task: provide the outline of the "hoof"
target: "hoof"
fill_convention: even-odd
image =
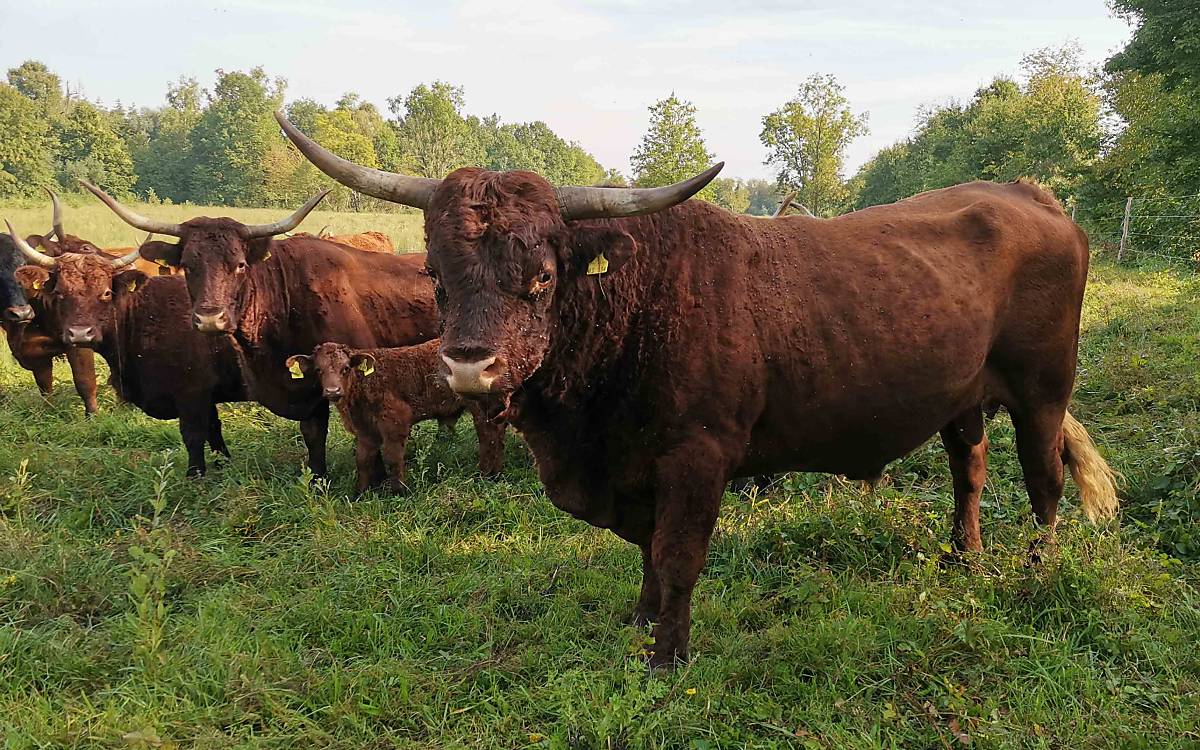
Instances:
[[[648,612],[637,610],[629,617],[628,621],[630,625],[641,628],[652,624],[657,621],[659,615],[655,612]]]
[[[677,667],[683,665],[687,660],[687,653],[669,652],[661,655],[657,652],[652,652],[648,660],[648,666],[650,671],[654,673],[669,673],[674,672]]]

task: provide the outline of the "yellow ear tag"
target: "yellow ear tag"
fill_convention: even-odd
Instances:
[[[291,374],[291,379],[302,379],[305,377],[298,361],[293,360],[288,369]]]
[[[358,366],[359,370],[363,376],[368,376],[372,374],[375,370],[374,366],[366,361],[362,361]]]
[[[39,280],[34,280],[32,283],[32,289],[37,290],[41,288],[41,281]]]
[[[271,256],[271,252],[268,250],[264,255],[262,259],[264,261],[268,260]]]
[[[156,258],[154,261],[156,264],[164,268],[168,268],[170,267],[166,260],[161,258]]]
[[[588,265],[586,275],[601,275],[608,272],[609,263],[603,253],[599,253]]]
[[[135,292],[137,288],[137,280],[129,281],[128,290],[130,293]]]

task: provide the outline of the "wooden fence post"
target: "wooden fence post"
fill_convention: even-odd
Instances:
[[[1131,216],[1131,212],[1133,197],[1131,196],[1127,198],[1122,226],[1122,232],[1116,260],[1119,264],[1127,245],[1127,241]]]

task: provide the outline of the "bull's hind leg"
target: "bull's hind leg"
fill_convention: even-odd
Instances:
[[[1056,522],[1057,510],[1064,486],[1063,441],[1062,425],[1065,413],[1065,404],[1042,405],[1032,409],[1010,410],[1016,434],[1017,448],[1027,490],[1036,520],[1052,533]],[[1036,545],[1033,551],[1036,558]]]
[[[188,456],[188,467],[186,473],[188,477],[199,477],[205,474],[206,468],[204,449],[210,430],[208,408],[203,406],[198,408],[184,408],[179,410],[179,428]]]
[[[987,469],[988,440],[984,429],[982,412],[978,406],[961,415],[941,430],[941,439],[947,455],[952,476],[955,502],[952,532],[952,542],[957,552],[977,552],[982,550],[979,512],[981,495],[985,484]]]
[[[67,349],[66,356],[71,370],[73,383],[77,393],[84,403],[86,415],[90,416],[98,413],[96,379],[94,359],[95,355],[93,350],[80,347],[71,347]]]
[[[641,544],[643,579],[639,597],[632,616],[632,624],[641,627],[658,620],[661,601],[661,592],[658,576],[654,569],[652,559],[652,548],[650,544]]]

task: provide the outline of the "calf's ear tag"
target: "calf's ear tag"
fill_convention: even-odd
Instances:
[[[368,376],[372,374],[375,370],[374,365],[369,362],[365,360],[359,363],[358,368],[363,376]]]
[[[41,289],[42,283],[40,280],[34,280],[32,283],[32,289],[37,290]]]
[[[609,263],[603,253],[599,253],[588,265],[586,275],[601,275],[607,273],[609,267]]]
[[[268,250],[264,255],[261,261],[265,261],[271,258],[271,252]]]
[[[292,379],[302,379],[305,377],[298,361],[293,360],[288,368]]]

